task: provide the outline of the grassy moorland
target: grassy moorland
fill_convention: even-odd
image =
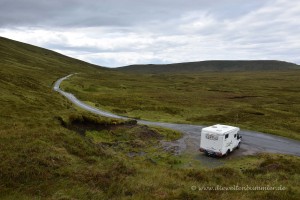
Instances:
[[[198,160],[192,162],[181,156],[175,156],[160,148],[160,140],[171,140],[180,137],[179,133],[169,130],[136,125],[133,121],[122,121],[95,116],[76,108],[60,95],[52,91],[52,84],[58,78],[74,72],[112,75],[107,70],[43,49],[2,38],[0,38],[0,86],[1,90],[0,103],[0,199],[201,199],[234,199],[297,199],[300,193],[298,185],[300,160],[298,157],[267,154],[252,156],[231,160],[224,160],[224,165],[214,169],[205,168]],[[236,185],[241,186],[271,186],[276,187],[283,186],[285,190],[267,191],[200,191],[191,186],[201,187],[218,186],[228,187]]]
[[[103,109],[126,116],[157,121],[175,122],[199,124],[208,124],[222,123],[236,125],[246,129],[255,130],[274,134],[300,140],[300,83],[298,80],[300,76],[300,70],[288,70],[286,71],[226,72],[178,73],[146,74],[123,73],[114,71],[110,72],[94,74],[79,74],[62,83],[64,89],[73,93],[80,99],[89,102],[94,105]]]

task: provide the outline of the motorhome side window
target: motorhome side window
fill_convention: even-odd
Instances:
[[[225,136],[225,139],[227,139],[229,135],[227,133]]]
[[[234,138],[236,138],[237,134],[234,134]]]

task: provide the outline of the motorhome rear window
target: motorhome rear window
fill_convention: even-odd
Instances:
[[[206,138],[210,140],[218,140],[218,135],[212,134],[206,134]]]
[[[225,139],[227,139],[229,135],[227,133],[225,136]]]

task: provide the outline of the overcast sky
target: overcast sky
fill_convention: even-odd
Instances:
[[[300,64],[300,0],[188,0],[0,0],[0,36],[32,44],[54,50],[64,54],[96,64],[111,67],[122,66],[132,64],[167,63],[208,60],[255,59],[272,59],[289,61]]]

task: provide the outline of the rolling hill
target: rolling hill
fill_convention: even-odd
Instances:
[[[33,113],[37,113],[42,114],[44,109],[50,111],[56,109],[55,106],[48,108],[49,102],[53,102],[53,103],[61,101],[60,96],[55,94],[52,90],[52,85],[54,81],[60,77],[75,72],[102,71],[105,69],[76,59],[74,59],[52,51],[34,46],[0,37],[0,53],[1,57],[0,62],[0,86],[1,90],[0,103],[0,111],[2,114],[0,120],[4,122],[19,121],[23,118],[33,116]]]
[[[52,85],[54,81],[61,77],[74,72],[94,72],[105,71],[103,68],[78,60],[63,55],[53,51],[0,37],[0,92],[0,155],[1,159],[0,166],[0,199],[45,199],[45,195],[51,197],[58,188],[64,188],[64,184],[71,184],[78,188],[85,184],[79,184],[78,180],[74,182],[76,178],[70,176],[73,170],[78,170],[82,171],[87,165],[84,160],[91,156],[99,156],[101,151],[75,132],[63,127],[61,124],[62,119],[66,120],[72,115],[80,113],[71,104],[52,89]],[[55,199],[59,199],[60,195],[56,195]],[[44,191],[40,194],[37,194],[38,191]]]
[[[33,70],[35,69],[33,68],[46,70],[50,71],[55,74],[76,71],[82,71],[82,68],[88,67],[88,69],[96,68],[99,69],[99,68],[104,69],[104,68],[76,59],[72,58],[44,48],[39,47],[16,41],[2,37],[0,37],[0,45],[1,65],[1,69],[8,68],[13,68],[19,66],[19,69],[25,68]]]
[[[117,68],[117,70],[125,72],[146,73],[156,73],[177,72],[190,72],[213,71],[256,71],[277,70],[281,70],[300,69],[299,65],[292,63],[283,61],[269,60],[251,60],[247,61],[229,60],[228,61],[224,60],[216,60],[214,61],[203,61],[197,62],[179,63],[159,65],[152,65],[154,64],[146,65],[131,65],[123,67]]]
[[[137,199],[214,199],[221,198],[225,200],[234,198],[247,199],[297,199],[299,195],[299,171],[300,159],[294,156],[265,154],[221,161],[223,165],[217,168],[208,168],[198,159],[199,155],[196,151],[197,159],[181,156],[176,156],[158,146],[161,139],[168,140],[175,139],[181,135],[171,130],[136,125],[131,121],[127,122],[95,116],[78,109],[58,93],[53,91],[53,83],[59,78],[75,72],[81,72],[72,79],[77,89],[84,92],[91,102],[96,102],[97,98],[93,98],[92,92],[102,85],[97,82],[105,77],[110,80],[104,82],[109,95],[112,91],[109,87],[113,86],[125,93],[127,86],[138,84],[130,73],[118,72],[91,64],[45,49],[0,37],[0,191],[0,199]],[[240,186],[266,186],[270,184],[270,180],[276,180],[275,186],[282,185],[289,189],[282,191],[224,192],[192,190],[190,186],[230,186],[236,184]],[[122,103],[124,99],[119,98],[107,99],[107,103],[117,102]],[[125,80],[132,82],[125,85],[120,82]],[[294,89],[288,88],[290,92],[297,94]],[[211,90],[221,89],[211,85]],[[156,87],[151,86],[155,93],[157,93]],[[84,77],[86,78],[79,82],[77,80]],[[300,110],[293,106],[292,110]],[[174,110],[165,109],[169,112]]]

